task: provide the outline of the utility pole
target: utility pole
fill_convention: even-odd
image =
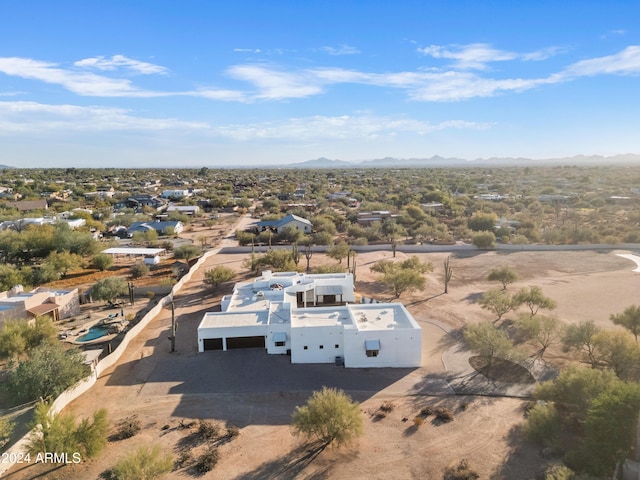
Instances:
[[[175,305],[173,301],[171,303],[171,315],[172,319],[171,328],[171,336],[167,338],[170,340],[171,344],[171,353],[175,353],[175,344],[176,336],[177,324],[175,318]]]

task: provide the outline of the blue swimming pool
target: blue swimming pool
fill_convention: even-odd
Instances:
[[[104,336],[108,334],[109,326],[100,325],[98,326],[94,326],[89,328],[88,332],[80,336],[75,340],[78,342],[86,342],[95,340]]]

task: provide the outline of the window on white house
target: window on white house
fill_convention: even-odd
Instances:
[[[365,343],[365,352],[367,357],[377,357],[379,353],[380,349],[380,341],[378,340],[366,340]]]

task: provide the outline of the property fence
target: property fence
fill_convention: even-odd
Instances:
[[[205,252],[183,277],[177,282],[166,296],[159,299],[156,305],[147,312],[142,319],[125,334],[122,341],[113,352],[99,361],[91,375],[82,380],[59,395],[51,405],[51,414],[56,415],[74,400],[87,391],[94,385],[102,373],[117,363],[124,353],[132,340],[145,329],[154,318],[159,315],[162,309],[173,301],[174,297],[192,277],[197,270],[204,265],[208,258],[218,253],[220,249],[215,249]],[[0,465],[0,478],[15,465],[27,450],[30,439],[34,432],[30,431],[11,446],[3,455],[3,461]]]

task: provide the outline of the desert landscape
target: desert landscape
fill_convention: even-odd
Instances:
[[[55,466],[38,465],[14,469],[5,477],[16,480],[39,478],[58,479],[109,478],[108,471],[118,460],[141,444],[157,444],[165,454],[184,462],[165,478],[187,478],[196,474],[189,467],[187,451],[194,455],[201,448],[193,437],[198,420],[207,420],[224,427],[238,427],[239,436],[219,443],[220,460],[213,470],[198,477],[225,479],[254,479],[441,478],[444,468],[465,458],[484,479],[537,478],[547,461],[539,447],[525,441],[520,430],[530,398],[531,386],[522,386],[515,395],[456,395],[450,385],[474,370],[467,366],[459,329],[465,325],[495,318],[476,303],[482,293],[497,286],[486,278],[492,267],[507,265],[518,273],[519,280],[508,288],[537,285],[558,304],[556,314],[565,322],[592,320],[605,328],[616,328],[608,317],[637,301],[640,279],[633,261],[616,255],[627,251],[491,252],[421,253],[416,256],[434,266],[424,291],[404,295],[400,298],[423,328],[423,361],[421,369],[343,369],[330,365],[291,365],[287,356],[270,356],[260,350],[197,353],[196,328],[204,312],[215,309],[222,294],[231,290],[232,281],[214,292],[202,282],[204,269],[224,264],[238,273],[237,279],[251,278],[244,264],[246,254],[219,253],[208,260],[176,298],[178,329],[176,353],[169,353],[170,310],[164,310],[132,344],[116,366],[102,375],[95,386],[68,407],[82,418],[105,406],[112,426],[134,419],[140,422],[142,432],[126,440],[111,440],[100,457],[75,465]],[[359,402],[365,421],[365,434],[348,447],[315,450],[293,434],[290,425],[292,411],[323,385],[340,387]],[[390,302],[392,297],[369,269],[377,260],[393,257],[389,250],[358,254],[357,294]],[[455,419],[445,424],[428,417],[420,426],[412,421],[425,406],[449,408]],[[555,345],[546,356],[549,371],[567,361],[566,355]],[[454,271],[448,294],[443,294],[443,262],[448,255]],[[318,253],[311,260],[311,267],[336,261]],[[410,255],[397,251],[398,261]],[[384,415],[379,415],[381,405],[388,405]]]

